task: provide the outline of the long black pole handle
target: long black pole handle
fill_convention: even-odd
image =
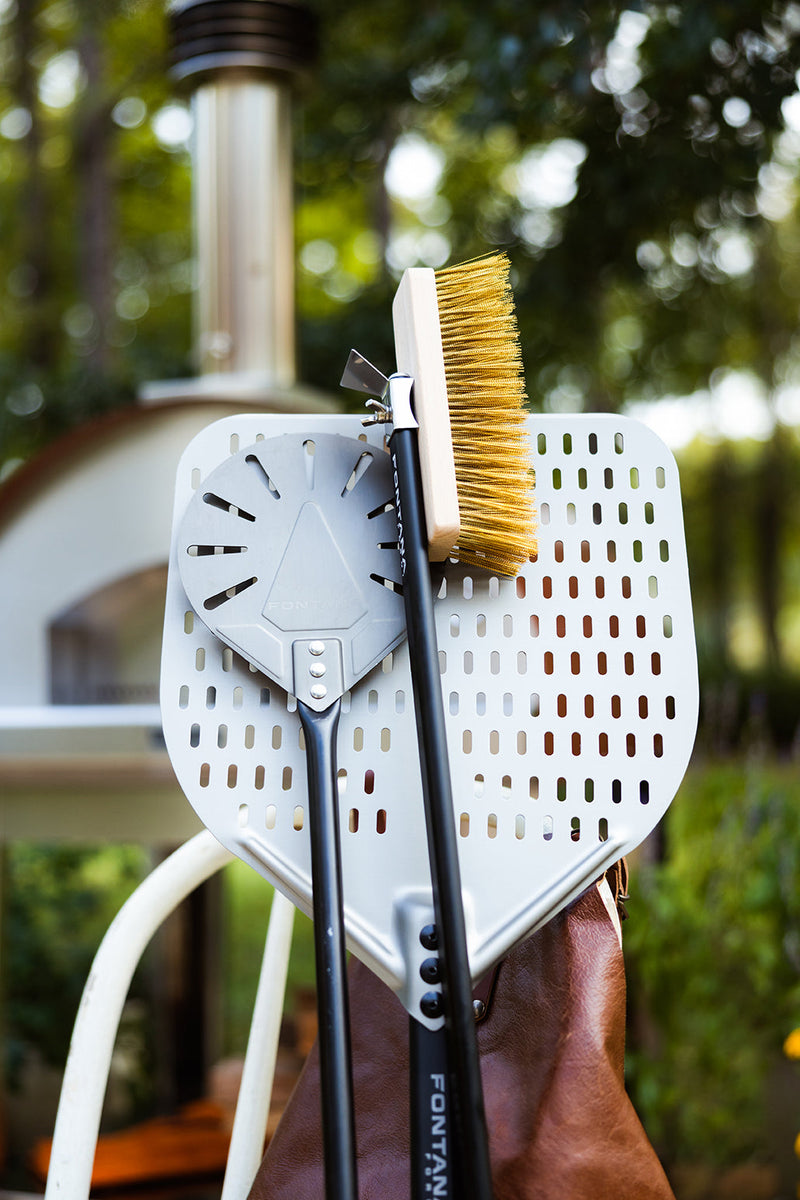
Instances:
[[[478,1048],[472,1004],[472,994],[444,716],[416,430],[395,428],[389,444],[394,467],[402,577],[431,872],[441,968],[447,1049],[456,1130],[459,1136],[458,1157],[463,1168],[463,1185],[459,1194],[466,1200],[491,1200],[492,1187]]]
[[[409,1022],[409,1051],[411,1082],[410,1105],[411,1155],[411,1200],[428,1200],[432,1197],[444,1197],[448,1200],[456,1200],[455,1165],[459,1156],[453,1133],[453,1116],[448,1083],[447,1042],[445,1029],[431,1030],[411,1016]]]
[[[308,783],[308,810],[311,853],[313,907],[320,1064],[323,1144],[327,1200],[358,1200],[355,1129],[342,884],[336,756],[336,737],[342,702],[338,701],[319,714],[298,700],[298,711],[305,737]]]

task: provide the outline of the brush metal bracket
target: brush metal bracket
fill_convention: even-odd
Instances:
[[[387,377],[356,350],[352,348],[339,386],[364,393],[371,397],[365,404],[374,411],[361,421],[364,426],[376,424],[391,423],[395,429],[418,429],[419,425],[414,413],[412,400],[413,380],[408,374],[397,372]]]

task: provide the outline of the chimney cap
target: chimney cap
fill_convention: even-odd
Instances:
[[[170,74],[179,80],[237,70],[261,73],[298,75],[314,60],[317,47],[315,14],[300,0],[172,0],[168,7],[168,20],[171,39]]]

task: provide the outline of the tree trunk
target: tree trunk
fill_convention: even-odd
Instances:
[[[113,180],[110,160],[111,140],[110,109],[104,79],[103,44],[97,28],[97,10],[92,11],[90,6],[82,5],[78,51],[86,82],[84,97],[76,110],[74,146],[77,198],[78,275],[83,299],[93,314],[95,327],[88,357],[90,368],[98,375],[107,374],[112,366],[111,348],[106,338],[113,313]]]

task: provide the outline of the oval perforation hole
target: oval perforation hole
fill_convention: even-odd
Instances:
[[[470,824],[470,817],[468,813],[462,812],[459,818],[459,833],[462,838],[465,838],[469,836]]]
[[[292,828],[296,831],[300,831],[303,829],[304,821],[304,809],[301,805],[294,806],[292,821]]]
[[[387,811],[382,808],[377,811],[376,818],[376,830],[377,834],[382,835],[386,833],[387,825]]]

